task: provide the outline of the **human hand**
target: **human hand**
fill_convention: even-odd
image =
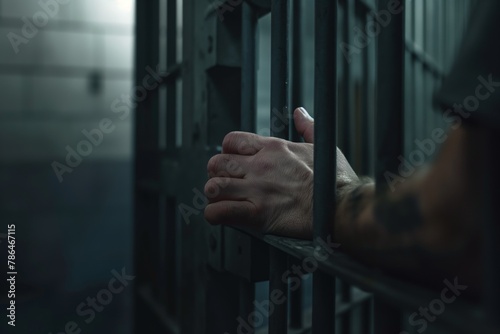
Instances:
[[[337,195],[341,198],[354,186],[359,185],[359,179],[344,155],[338,147],[337,149]],[[304,139],[308,143],[314,143],[314,120],[307,112],[304,108],[297,108],[294,113],[294,120],[297,131]]]
[[[305,139],[307,143],[295,143],[276,138],[259,136],[254,134],[241,132],[231,132],[224,138],[222,153],[211,158],[207,167],[210,178],[205,186],[205,193],[210,202],[205,209],[205,217],[208,222],[215,225],[224,224],[252,228],[266,233],[301,238],[312,238],[313,157],[314,121],[303,108],[294,111],[294,119],[297,130]],[[341,152],[337,149],[338,168],[338,187],[342,188],[358,178]]]

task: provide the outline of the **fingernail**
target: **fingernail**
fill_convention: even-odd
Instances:
[[[299,109],[300,111],[303,115],[305,117],[308,119],[312,119],[312,118],[305,109],[306,108],[300,107]]]

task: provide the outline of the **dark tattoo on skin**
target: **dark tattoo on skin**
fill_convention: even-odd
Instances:
[[[401,199],[395,200],[390,200],[384,197],[376,200],[374,211],[375,218],[378,223],[386,227],[389,232],[396,233],[401,233],[411,231],[421,226],[423,220],[420,211],[417,197],[414,195],[409,195]]]
[[[362,204],[364,195],[363,188],[366,184],[360,184],[350,192],[348,200],[350,207],[351,217],[351,221],[356,221],[359,215],[362,210]]]

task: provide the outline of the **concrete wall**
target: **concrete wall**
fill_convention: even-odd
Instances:
[[[58,0],[0,0],[0,234],[5,233],[7,224],[15,223],[17,228],[18,276],[18,316],[17,333],[60,333],[67,321],[75,320],[84,332],[98,333],[107,332],[125,333],[129,323],[121,320],[126,304],[125,292],[89,325],[75,312],[76,306],[106,286],[112,276],[111,270],[126,267],[132,273],[131,253],[132,235],[132,156],[131,119],[120,120],[109,108],[114,99],[129,92],[132,85],[134,8],[132,0]],[[70,173],[63,174],[61,183],[51,165],[55,161],[65,164],[67,145],[77,150],[77,144],[85,138],[81,131],[96,129],[103,118],[109,118],[115,127],[112,132],[103,136],[102,144],[93,147],[91,153]],[[0,304],[6,301],[1,293]],[[6,243],[0,244],[3,253]]]

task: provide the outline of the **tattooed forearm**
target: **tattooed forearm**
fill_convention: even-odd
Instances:
[[[357,220],[362,209],[362,204],[364,197],[363,187],[366,185],[362,184],[358,185],[355,189],[351,191],[348,198],[348,202],[350,207],[351,219],[351,221],[355,221]]]
[[[349,191],[346,199],[347,205],[349,209],[350,217],[351,222],[357,220],[360,214],[363,210],[365,206],[370,200],[371,196],[366,193],[366,186],[374,183],[371,179],[365,178],[367,179],[360,179],[360,182],[356,185]]]
[[[386,227],[389,232],[396,233],[406,232],[414,230],[422,225],[423,220],[419,208],[417,196],[412,194],[397,200],[391,200],[385,197],[377,199],[374,208],[374,214],[376,222]]]
[[[374,185],[372,181],[367,178],[352,186],[350,190],[344,190],[344,213],[346,218],[352,223],[357,222],[361,215],[369,205],[373,205],[373,222],[385,228],[388,232],[395,233],[409,232],[419,227],[423,224],[423,219],[420,210],[418,200],[416,194],[409,194],[396,199],[390,199],[387,195],[375,196]]]

